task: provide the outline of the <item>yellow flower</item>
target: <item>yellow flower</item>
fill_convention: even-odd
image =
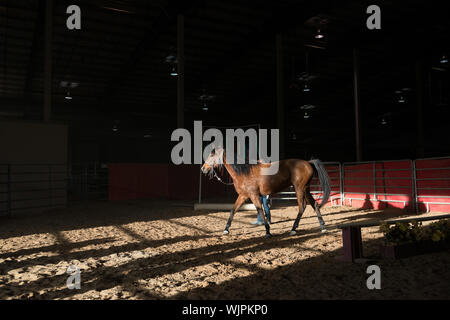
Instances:
[[[402,223],[399,223],[398,225],[399,229],[403,232],[407,230],[407,225]]]
[[[440,237],[439,234],[435,233],[434,233],[432,237],[432,241],[436,242],[440,241]]]

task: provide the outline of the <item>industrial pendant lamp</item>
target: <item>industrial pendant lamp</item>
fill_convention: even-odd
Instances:
[[[170,74],[170,75],[174,77],[178,76],[178,73],[176,69],[176,65],[173,65],[172,70]]]
[[[325,37],[323,33],[322,33],[320,29],[318,29],[318,30],[314,37],[317,39],[323,39]]]
[[[307,83],[305,83],[303,90],[303,92],[310,92],[311,90]]]
[[[66,95],[65,98],[67,100],[72,100],[73,99],[70,93],[70,90],[68,90]]]

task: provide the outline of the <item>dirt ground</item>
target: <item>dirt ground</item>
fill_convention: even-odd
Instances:
[[[383,242],[377,227],[363,229],[364,254],[373,260],[365,263],[343,263],[335,259],[342,254],[342,235],[336,225],[351,221],[361,221],[405,215],[405,212],[390,210],[384,212],[356,209],[348,207],[323,208],[322,212],[329,231],[325,234],[320,233],[318,221],[312,209],[308,207],[301,221],[297,236],[288,236],[298,208],[289,207],[272,210],[272,239],[264,239],[264,227],[250,225],[257,213],[245,211],[237,213],[228,236],[221,235],[229,212],[195,212],[192,208],[176,202],[161,201],[91,202],[30,217],[16,217],[0,220],[0,299],[446,299],[450,298],[450,252],[428,254],[395,261],[380,260],[377,256],[377,246]],[[368,290],[366,286],[366,269],[369,264],[378,264],[381,269],[381,290]],[[67,289],[66,281],[69,276],[66,272],[69,265],[77,266],[81,271],[81,289]]]

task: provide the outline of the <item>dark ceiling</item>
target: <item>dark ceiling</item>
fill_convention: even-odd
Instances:
[[[282,34],[283,44],[287,155],[300,157],[319,156],[328,160],[354,160],[353,48],[358,48],[360,58],[362,130],[365,159],[415,157],[417,136],[416,65],[420,60],[425,93],[423,117],[427,156],[450,154],[447,130],[449,112],[448,99],[448,64],[440,64],[440,57],[448,52],[449,34],[447,9],[437,1],[378,1],[382,14],[382,30],[366,29],[366,9],[373,1],[235,1],[108,0],[54,1],[53,50],[53,93],[52,120],[70,124],[72,141],[101,141],[119,135],[110,129],[117,122],[124,137],[137,140],[146,135],[155,140],[167,140],[176,123],[177,79],[170,75],[171,66],[164,60],[171,54],[176,55],[177,33],[177,14],[185,16],[185,115],[186,127],[192,126],[193,120],[202,120],[209,126],[234,126],[256,123],[268,128],[276,128],[276,34]],[[0,113],[2,117],[35,120],[42,119],[45,1],[0,0]],[[82,15],[82,30],[69,32],[66,27],[66,7],[72,4],[80,5]],[[60,87],[61,81],[77,82],[79,86],[71,91],[72,100],[65,100],[67,89]],[[199,97],[205,93],[216,97],[204,112]],[[325,40],[317,40],[313,37],[319,27],[326,34]],[[397,91],[404,89],[406,102],[399,104]],[[301,90],[306,83],[298,78],[307,79],[312,92],[305,93]],[[307,118],[300,106],[314,105]]]

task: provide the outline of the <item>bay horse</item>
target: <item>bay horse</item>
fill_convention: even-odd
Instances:
[[[224,166],[232,178],[234,187],[238,195],[238,197],[232,209],[223,234],[229,234],[229,229],[233,220],[235,212],[239,209],[246,200],[250,199],[255,206],[260,216],[263,217],[266,231],[265,237],[271,237],[269,225],[259,198],[260,195],[272,195],[281,191],[293,185],[295,189],[298,205],[298,214],[294,222],[290,235],[295,235],[301,218],[307,204],[311,205],[317,215],[322,232],[326,232],[325,223],[320,212],[320,208],[328,201],[331,189],[328,175],[321,161],[317,159],[309,161],[294,159],[281,160],[278,162],[279,168],[278,172],[273,175],[261,175],[261,170],[274,164],[271,164],[258,162],[257,164],[231,164],[227,162],[225,150],[221,147],[216,147],[212,151],[201,168],[202,172],[211,176],[216,175],[215,169]],[[314,199],[310,191],[310,183],[315,173],[317,173],[323,192],[323,199],[320,205]]]

